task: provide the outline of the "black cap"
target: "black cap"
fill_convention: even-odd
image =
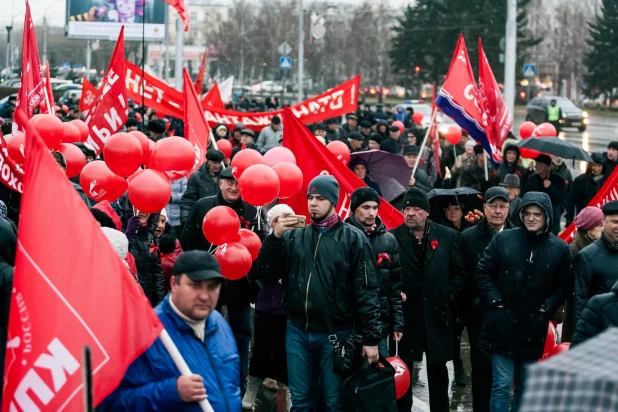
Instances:
[[[271,121],[271,123],[277,125],[281,123],[281,119],[277,116],[274,116]]]
[[[348,137],[353,140],[363,141],[364,139],[364,138],[360,132],[358,132],[354,131],[356,132],[351,132]]]
[[[540,155],[536,157],[538,158],[535,159],[537,163],[541,163],[551,166],[552,161],[550,156],[543,154]]]
[[[219,175],[219,179],[225,179],[232,180],[236,180],[234,176],[233,175],[232,170],[229,166],[228,168],[223,169]]]
[[[430,206],[427,194],[422,190],[416,187],[412,187],[406,191],[403,197],[403,208],[410,207],[418,207],[428,212],[430,211]]]
[[[241,135],[247,135],[252,137],[255,138],[255,132],[253,130],[249,129],[244,129],[242,130],[241,131]]]
[[[403,155],[418,155],[420,151],[420,149],[418,146],[414,145],[405,145],[403,151]]]
[[[380,134],[376,133],[371,133],[368,139],[369,140],[376,142],[377,144],[381,144],[382,142],[382,137]]]
[[[351,211],[354,212],[359,206],[368,201],[373,201],[380,205],[380,199],[378,193],[374,189],[367,187],[362,187],[357,189],[352,193],[351,198]]]
[[[608,144],[608,149],[611,148],[615,150],[618,150],[618,141],[613,141]]]
[[[400,131],[399,127],[395,126],[390,126],[389,131],[394,132],[396,132]]]
[[[614,200],[607,203],[602,207],[602,211],[605,216],[616,215],[618,214],[618,200]]]
[[[485,192],[484,199],[485,203],[491,203],[493,200],[498,199],[502,199],[506,201],[507,202],[509,202],[509,194],[507,190],[502,187],[498,186],[495,186],[490,188]]]
[[[368,120],[365,120],[361,121],[360,124],[359,124],[361,128],[371,128],[371,122],[368,121]]]
[[[346,118],[347,119],[356,119],[357,121],[357,116],[355,114],[351,113],[347,115]]]
[[[221,162],[224,160],[225,156],[221,151],[215,149],[211,149],[207,151],[206,155],[206,159],[210,161]]]
[[[327,131],[328,129],[327,125],[324,123],[317,123],[314,128],[314,132],[318,130]]]
[[[199,250],[194,250],[190,251],[186,251],[179,256],[173,267],[172,273],[175,277],[184,274],[192,280],[198,282],[213,279],[225,279],[221,273],[219,262],[214,256],[205,251]]]

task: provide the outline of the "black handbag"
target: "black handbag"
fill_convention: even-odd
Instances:
[[[369,365],[366,359],[353,373],[340,384],[340,391],[341,403],[345,412],[370,412],[378,411],[382,412],[397,411],[396,393],[395,384],[395,370],[385,358],[380,356],[380,363],[384,366],[381,367],[376,364]]]

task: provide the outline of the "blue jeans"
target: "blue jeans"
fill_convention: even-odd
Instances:
[[[339,388],[342,378],[333,372],[333,347],[329,340],[329,333],[308,332],[298,328],[288,321],[286,340],[286,344],[288,367],[288,386],[290,390],[292,401],[292,412],[322,410],[316,402],[320,391],[324,407],[324,411],[342,411]],[[353,331],[352,330],[336,332],[337,338],[341,340]],[[319,381],[321,388],[317,389]]]
[[[229,324],[234,336],[239,354],[240,366],[240,386],[242,394],[246,391],[249,362],[249,348],[252,336],[251,317],[251,306],[247,303],[226,304],[228,313]]]
[[[524,384],[526,379],[525,366],[536,361],[532,359],[518,358],[512,358],[500,354],[492,353],[492,360],[493,380],[490,406],[491,412],[509,412],[509,396],[513,381],[515,385],[513,401],[510,410],[514,412],[518,411]]]
[[[378,343],[378,348],[379,354],[385,358],[387,358],[389,357],[388,352],[388,337],[387,337],[383,339]]]

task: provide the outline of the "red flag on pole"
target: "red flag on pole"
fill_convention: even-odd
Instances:
[[[479,77],[478,88],[479,96],[483,103],[484,108],[488,121],[488,127],[492,130],[493,138],[497,148],[501,150],[504,143],[513,125],[513,120],[504,101],[498,85],[496,81],[483,49],[480,37],[478,40],[479,66]]]
[[[0,182],[10,189],[23,194],[23,170],[8,156],[8,144],[0,131]]]
[[[169,4],[178,12],[181,19],[185,26],[185,32],[189,31],[189,15],[185,1],[186,0],[164,0]]]
[[[45,100],[47,108],[47,113],[54,114],[54,107],[55,105],[53,93],[51,85],[50,70],[48,61],[46,61],[46,70],[45,68],[46,76],[45,86],[46,96],[46,100]]]
[[[439,138],[437,117],[435,115],[432,122],[430,126],[430,134],[431,142],[434,154],[435,165],[437,173],[442,177],[440,162],[440,145]],[[435,110],[439,110],[436,104],[436,85],[434,82],[432,89],[432,114]]]
[[[216,82],[204,97],[201,102],[201,106],[205,109],[212,108],[224,110],[225,106],[222,100],[219,88]]]
[[[25,188],[22,199],[17,253],[10,312],[4,375],[3,410],[22,411],[83,410],[82,350],[86,344],[91,350],[94,402],[98,404],[117,387],[129,365],[152,344],[163,328],[137,283],[102,232],[101,228],[38,136],[27,124],[27,154],[25,169]],[[46,238],[48,233],[54,233],[53,242]],[[22,123],[26,120],[24,114],[18,114]]]
[[[201,64],[199,70],[197,78],[195,82],[195,87],[196,93],[197,93],[199,97],[203,92],[203,79],[205,75],[205,68],[206,64],[207,52],[204,52],[202,56]]]
[[[296,118],[291,109],[286,107],[283,111],[283,128],[284,132],[283,145],[294,153],[297,163],[303,174],[304,180],[302,188],[298,194],[282,201],[292,207],[295,213],[306,216],[308,220],[310,219],[308,211],[306,195],[308,186],[311,180],[321,174],[329,174],[334,176],[340,184],[340,191],[339,202],[336,209],[342,220],[346,219],[351,213],[351,200],[350,196],[355,189],[368,186],[361,180],[332,153],[313,136],[305,126]],[[400,225],[404,222],[403,215],[387,202],[382,200],[378,211],[380,218],[389,230]]]
[[[44,98],[45,93],[44,86],[41,74],[41,66],[33,20],[32,19],[29,4],[27,1],[24,23],[24,29],[22,45],[22,64],[21,83],[17,98],[15,111],[21,111],[26,115],[24,118],[26,122],[32,117],[34,108],[37,107]],[[17,119],[13,124],[13,133],[24,130],[24,125]]]
[[[98,95],[98,91],[95,87],[87,78],[83,78],[82,83],[82,92],[79,105],[80,105],[80,111],[88,116],[88,114],[91,108],[95,103]]]
[[[208,146],[210,130],[204,119],[203,112],[196,92],[193,86],[188,70],[184,68],[184,126],[186,137],[194,147],[195,155],[195,163],[190,173],[194,172],[201,166],[204,161]]]
[[[113,54],[97,98],[91,109],[86,119],[90,132],[87,141],[95,150],[97,154],[101,152],[104,145],[111,136],[119,131],[125,124],[128,118],[127,97],[127,90],[125,82],[124,35],[124,25],[121,29]]]

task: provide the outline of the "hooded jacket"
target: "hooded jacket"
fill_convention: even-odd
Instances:
[[[500,177],[500,183],[503,183],[505,178],[507,174],[511,174],[519,176],[520,180],[520,185],[521,187],[525,186],[526,179],[527,175],[527,169],[519,164],[520,158],[520,151],[518,146],[510,144],[505,147],[504,152],[505,156],[503,156],[504,160],[499,166],[498,170]],[[506,151],[515,151],[517,155],[515,162],[511,163],[506,161]]]
[[[500,232],[495,235],[483,253],[483,257],[478,264],[475,277],[477,289],[485,309],[481,329],[480,345],[490,352],[502,354],[506,356],[536,359],[542,356],[550,318],[563,303],[566,295],[569,291],[571,264],[571,258],[569,248],[565,242],[549,232],[553,212],[550,198],[545,193],[531,192],[524,196],[520,213],[520,219],[524,208],[530,205],[536,205],[542,208],[545,214],[546,222],[543,232],[539,234],[530,232],[524,227]]]
[[[181,225],[181,203],[183,195],[187,189],[188,181],[187,177],[183,177],[183,178],[175,180],[171,182],[171,197],[170,201],[166,207],[166,210],[168,218],[168,222],[173,226],[177,226]]]
[[[13,276],[14,271],[17,243],[17,229],[12,221],[6,218],[0,217],[0,312],[0,323],[0,367],[4,368],[4,363],[6,347],[9,317],[10,304],[11,300]],[[2,383],[3,377],[0,377],[0,384]]]
[[[618,327],[618,281],[608,293],[600,294],[591,298],[586,305],[576,326],[571,343],[572,347],[584,341],[597,335],[610,327]]]
[[[204,162],[198,169],[188,180],[185,190],[181,197],[180,206],[180,220],[183,224],[196,202],[203,198],[215,195],[220,192],[218,178],[211,175],[207,162]]]

